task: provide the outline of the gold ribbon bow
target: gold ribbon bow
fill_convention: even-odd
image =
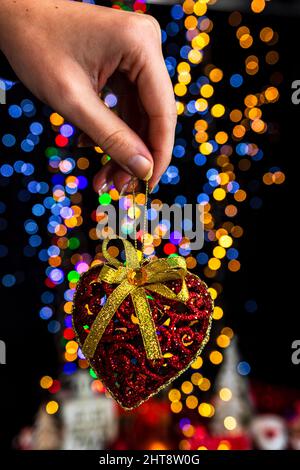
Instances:
[[[131,243],[124,239],[121,239],[125,249],[126,262],[126,266],[116,259],[110,256],[107,250],[108,239],[103,242],[102,250],[104,256],[109,264],[104,265],[99,275],[98,280],[106,282],[110,284],[118,284],[98,314],[83,345],[83,353],[88,359],[92,359],[95,353],[97,347],[110,321],[119,307],[128,295],[130,294],[138,321],[146,353],[148,359],[158,359],[162,357],[162,353],[156,332],[155,326],[145,289],[155,292],[169,299],[175,299],[182,302],[186,302],[189,296],[185,280],[187,272],[186,262],[184,258],[178,256],[160,259],[147,259],[140,263],[138,257],[138,253]],[[182,279],[182,286],[180,291],[177,295],[169,288],[161,283],[176,279]]]

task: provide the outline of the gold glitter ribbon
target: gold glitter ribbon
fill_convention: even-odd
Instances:
[[[125,249],[126,267],[115,258],[111,257],[107,250],[108,239],[103,242],[102,251],[109,264],[104,265],[99,275],[98,280],[117,285],[98,314],[83,345],[83,353],[88,359],[92,359],[99,343],[109,323],[117,310],[129,294],[131,297],[141,333],[147,357],[152,360],[161,358],[162,354],[151,310],[145,289],[155,292],[166,298],[186,302],[189,296],[185,280],[187,272],[186,262],[183,257],[178,256],[160,259],[152,258],[139,262],[138,253],[131,243],[124,239],[121,239]],[[176,294],[162,283],[176,279],[182,279],[182,286],[180,292]]]

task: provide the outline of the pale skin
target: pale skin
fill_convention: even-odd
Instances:
[[[93,180],[96,190],[103,189],[112,180],[119,190],[126,189],[132,176],[149,181],[150,188],[154,187],[169,164],[171,158],[177,115],[172,85],[162,55],[159,23],[151,16],[65,0],[1,0],[0,17],[0,46],[18,77],[35,96],[49,105],[66,119],[83,131],[81,145],[96,143],[113,159],[100,170]],[[99,94],[105,85],[109,85],[119,98],[119,117],[99,99]]]

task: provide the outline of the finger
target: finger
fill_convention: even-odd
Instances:
[[[113,184],[120,193],[126,193],[132,185],[132,175],[130,175],[118,165],[114,162],[110,161],[94,176],[93,185],[95,191],[100,193],[107,192]]]
[[[153,48],[147,61],[138,78],[137,83],[140,98],[144,108],[149,117],[148,142],[154,161],[154,170],[153,175],[150,181],[150,187],[153,187],[159,180],[161,176],[167,168],[171,160],[177,117],[176,104],[171,81],[164,62],[160,47],[156,49]]]
[[[79,69],[76,71],[77,77],[76,83],[71,85],[73,88],[69,96],[65,101],[66,105],[63,111],[64,116],[69,119],[95,142],[116,162],[126,171],[130,174],[142,179],[150,179],[153,168],[153,161],[152,156],[142,139],[101,101],[83,71]]]

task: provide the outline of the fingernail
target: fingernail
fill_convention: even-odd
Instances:
[[[128,193],[130,193],[136,188],[138,180],[136,177],[132,177],[127,181],[125,182],[121,189],[119,197],[121,197]]]
[[[149,194],[151,195],[158,186],[158,184],[156,184],[152,186],[149,188]]]
[[[148,172],[146,176],[144,177],[144,181],[149,181],[151,178],[153,173],[153,169],[151,168]]]
[[[113,182],[111,181],[107,182],[106,180],[99,189],[98,192],[99,195],[101,195],[108,192],[113,186]]]
[[[121,197],[125,195],[128,191],[130,186],[131,186],[131,180],[133,179],[130,179],[124,183],[119,194],[119,197]]]
[[[145,157],[141,155],[134,155],[128,162],[128,167],[131,172],[138,177],[147,181],[151,178],[153,172],[152,167],[149,170],[149,165],[151,165],[150,161]]]

